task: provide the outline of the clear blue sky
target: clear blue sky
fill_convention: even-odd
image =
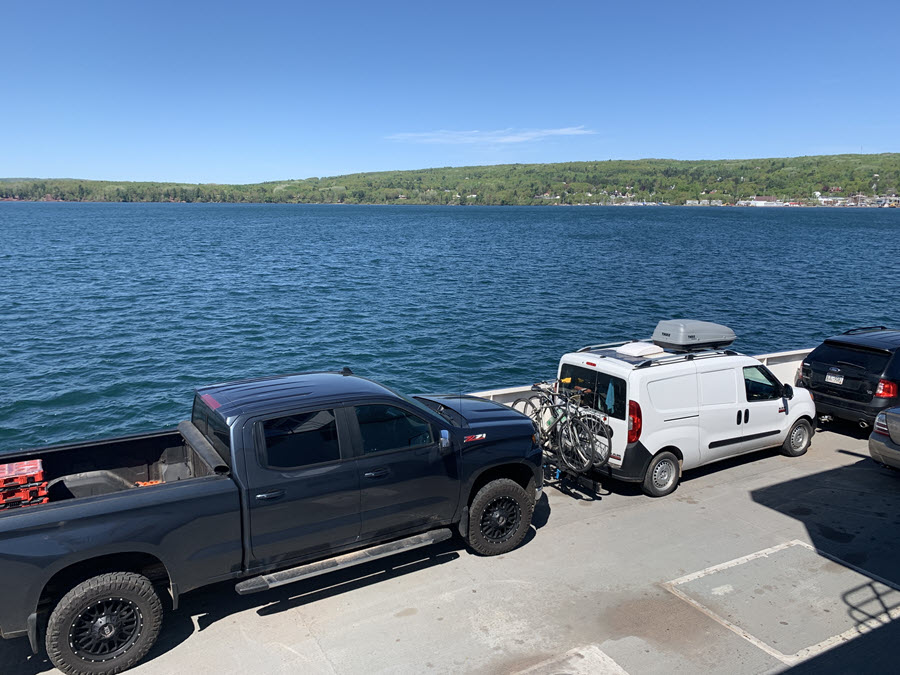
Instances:
[[[4,73],[0,86],[0,176],[57,177],[205,182],[248,182],[382,170],[485,164],[660,157],[687,159],[900,151],[900,4],[896,0],[845,2],[564,2],[266,2],[76,2],[6,1],[0,16],[0,54]]]

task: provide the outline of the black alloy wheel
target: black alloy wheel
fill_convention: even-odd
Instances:
[[[470,548],[480,555],[490,556],[503,554],[511,551],[521,544],[530,529],[535,503],[535,485],[532,479],[525,488],[510,478],[497,478],[482,486],[477,492],[470,503],[465,537]]]
[[[86,580],[74,587],[61,598],[51,613],[46,628],[45,644],[50,661],[66,675],[115,675],[137,664],[147,653],[155,643],[162,625],[163,607],[155,587],[147,577],[133,572],[113,572],[99,575]]]
[[[509,496],[499,496],[488,504],[482,515],[480,526],[482,536],[489,542],[493,544],[501,544],[507,541],[516,530],[521,519],[521,510],[517,502]]]
[[[111,660],[123,654],[134,645],[143,627],[143,616],[137,604],[123,598],[109,598],[97,602],[85,609],[74,621],[69,636],[69,645],[75,655],[92,662],[102,662]]]

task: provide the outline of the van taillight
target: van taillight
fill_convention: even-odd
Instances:
[[[642,429],[642,413],[640,405],[636,402],[631,400],[628,407],[629,413],[627,442],[632,443],[637,442],[640,437]]]
[[[893,398],[898,396],[898,383],[882,379],[879,382],[874,396],[881,398]]]

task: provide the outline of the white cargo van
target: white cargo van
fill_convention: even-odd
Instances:
[[[590,346],[561,357],[558,374],[560,391],[580,391],[582,403],[602,412],[613,434],[609,462],[600,471],[623,481],[640,482],[646,495],[663,496],[675,490],[682,471],[757,450],[780,446],[785,454],[792,456],[805,454],[814,432],[815,406],[808,391],[783,384],[758,360],[724,348],[735,340],[732,330],[706,321],[661,321],[650,340]]]

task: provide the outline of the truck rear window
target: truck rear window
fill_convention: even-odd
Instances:
[[[194,401],[191,421],[204,436],[224,461],[227,467],[231,465],[230,433],[228,427],[220,416],[209,409],[209,408],[197,395]]]
[[[582,405],[604,412],[613,417],[624,420],[626,407],[626,384],[623,379],[604,373],[596,371],[580,366],[569,364],[563,364],[560,372],[559,387],[561,392],[569,394],[578,393],[582,394]]]

